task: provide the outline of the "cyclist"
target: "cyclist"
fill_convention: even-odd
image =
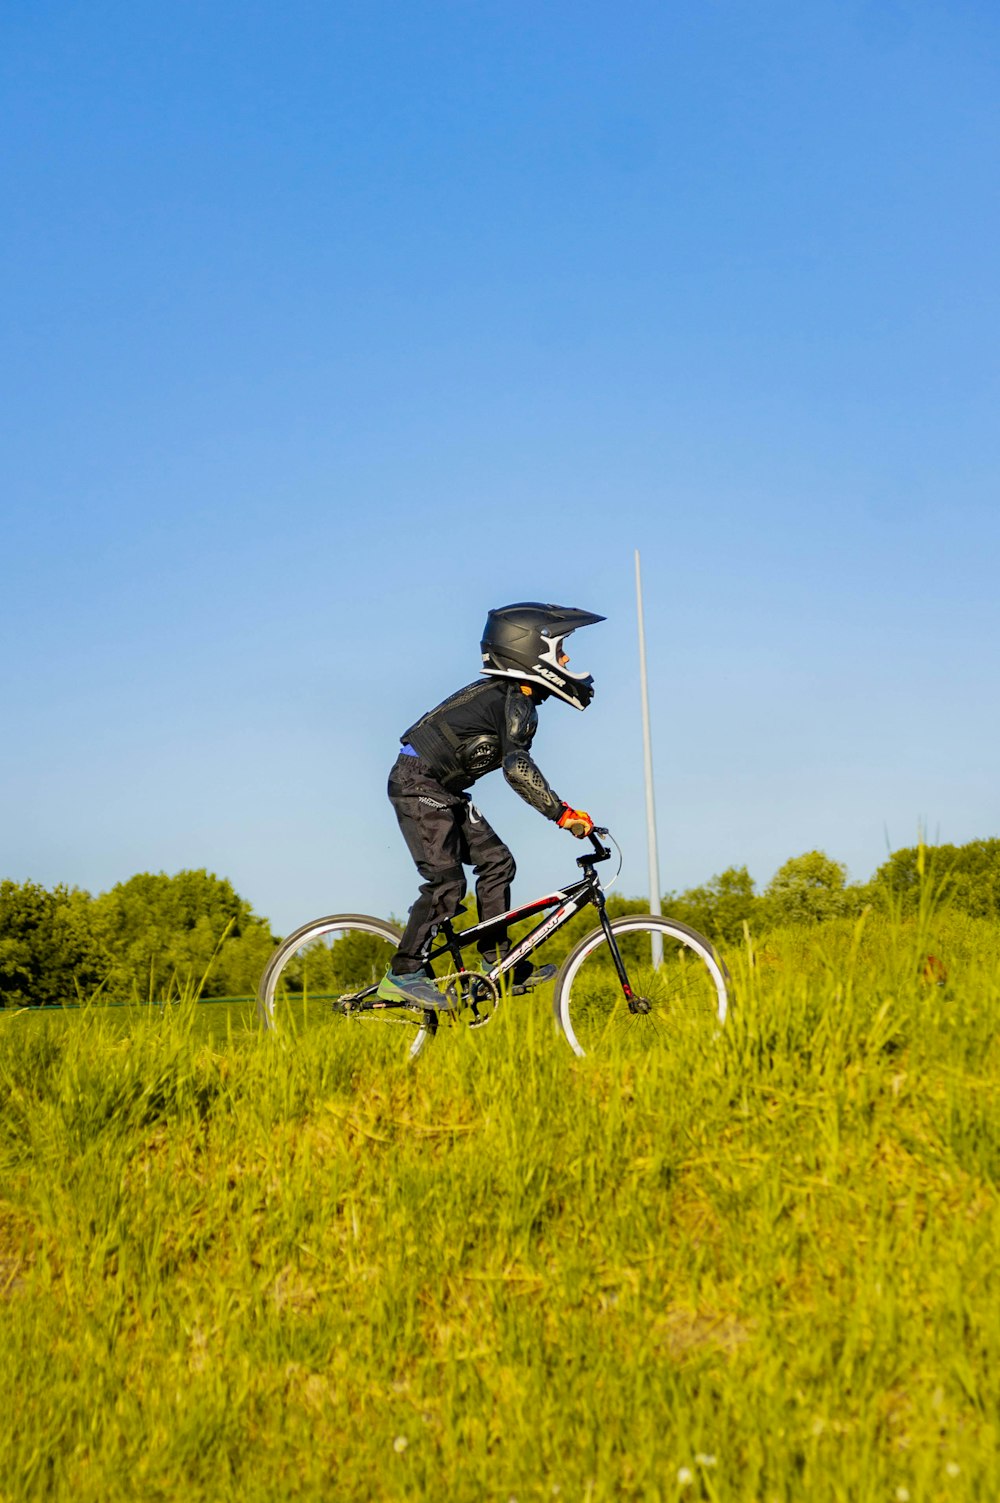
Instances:
[[[427,950],[438,924],[457,915],[466,891],[465,865],[473,866],[480,922],[504,915],[510,908],[510,887],[516,870],[512,854],[472,802],[467,789],[485,774],[501,768],[507,781],[533,808],[580,839],[593,830],[591,815],[564,802],[554,792],[529,754],[538,723],[537,705],[554,696],[583,711],[594,697],[592,676],[570,672],[563,642],[573,630],[606,619],[576,608],[527,601],[489,611],[481,645],[484,677],[458,690],[412,725],[401,738],[402,748],[389,776],[388,793],[408,848],[423,881],[395,955],[378,989],[379,998],[421,1008],[446,1008],[448,1004],[423,968]],[[525,990],[553,976],[555,966],[535,968],[525,959],[513,968],[514,989]],[[502,926],[480,950],[484,964],[491,968],[508,953],[511,944]]]

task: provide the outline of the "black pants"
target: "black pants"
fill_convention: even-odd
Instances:
[[[516,867],[511,852],[472,803],[467,793],[447,793],[421,758],[400,754],[389,776],[388,793],[409,851],[423,880],[391,968],[396,974],[408,974],[420,968],[435,926],[457,914],[467,889],[464,865],[472,865],[476,879],[476,896],[480,921],[495,917],[510,909],[510,890]],[[504,931],[493,934],[481,953],[490,965],[509,948]]]

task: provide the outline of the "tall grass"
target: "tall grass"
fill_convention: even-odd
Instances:
[[[405,1029],[332,1020],[277,1037],[261,1036],[247,1016],[194,1006],[0,1019],[0,1330],[6,1382],[5,1424],[0,1428],[0,1498],[497,1499],[988,1499],[998,1496],[1000,1156],[1000,936],[987,924],[931,912],[925,923],[878,919],[773,935],[730,956],[736,1000],[723,1035],[683,1034],[643,1059],[575,1059],[553,1030],[545,998],[517,999],[478,1035],[445,1029],[415,1066],[405,1064]],[[924,977],[931,947],[948,972]]]

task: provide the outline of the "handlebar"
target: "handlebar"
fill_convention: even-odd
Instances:
[[[582,868],[590,867],[597,863],[610,859],[611,855],[610,849],[604,845],[600,837],[609,835],[609,830],[605,827],[594,827],[587,837],[590,841],[594,850],[593,854],[577,858],[577,865]]]

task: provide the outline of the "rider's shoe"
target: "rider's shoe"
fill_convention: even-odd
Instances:
[[[437,1011],[451,1011],[450,1000],[436,988],[423,970],[398,976],[389,969],[377,988],[377,996],[380,1000],[393,1002],[418,1009],[431,1009]]]

